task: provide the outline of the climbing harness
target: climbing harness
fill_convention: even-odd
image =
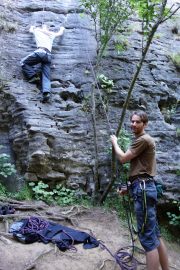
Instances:
[[[126,211],[127,219],[130,225],[129,227],[130,231],[131,231],[135,234],[143,233],[144,231],[147,220],[147,202],[145,186],[145,180],[139,181],[138,179],[140,187],[142,191],[143,204],[143,208],[144,218],[142,226],[140,230],[137,230],[137,229],[134,224],[133,213],[131,205],[131,198],[128,194],[128,200],[126,201],[123,195],[123,204]],[[126,182],[127,188],[127,189],[129,188],[129,184],[127,183]]]
[[[144,219],[142,227],[140,231],[141,231],[142,234],[144,231],[147,220],[147,202],[146,193],[145,186],[146,188],[145,180],[141,180],[143,181],[139,183],[140,187],[142,191],[143,199],[143,205]]]

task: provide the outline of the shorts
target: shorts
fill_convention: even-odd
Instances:
[[[139,180],[135,181],[131,184],[130,189],[130,193],[133,198],[134,204],[134,208],[136,216],[137,222],[137,226],[139,239],[141,244],[145,250],[147,252],[152,251],[152,250],[157,248],[160,244],[159,237],[161,236],[157,220],[156,210],[157,198],[157,192],[154,181],[152,180],[145,181]],[[144,200],[146,196],[146,202],[144,205]],[[142,190],[145,189],[145,192]]]

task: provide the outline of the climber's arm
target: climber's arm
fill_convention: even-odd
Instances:
[[[65,29],[64,27],[60,27],[60,30],[57,32],[55,34],[56,37],[63,35],[63,33]]]
[[[34,32],[35,26],[30,26],[29,32],[32,33]]]

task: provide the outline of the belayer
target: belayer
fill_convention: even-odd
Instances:
[[[141,244],[146,252],[146,258],[147,270],[158,270],[160,265],[163,270],[169,270],[167,251],[164,243],[161,237],[157,221],[156,211],[157,197],[157,190],[155,184],[154,177],[156,173],[156,156],[155,141],[150,135],[145,132],[145,129],[148,123],[148,118],[146,113],[142,111],[137,112],[133,112],[130,118],[131,122],[131,129],[135,136],[135,138],[130,147],[126,152],[122,151],[117,142],[117,137],[114,135],[111,136],[111,141],[118,159],[122,163],[130,162],[130,169],[129,176],[130,186],[127,191],[123,188],[117,192],[121,195],[125,195],[129,190],[134,202],[134,208],[137,220],[138,236]]]
[[[63,35],[64,29],[66,28],[62,27],[61,26],[58,32],[50,31],[47,25],[43,24],[42,26],[38,27],[32,26],[30,27],[29,32],[34,34],[35,39],[37,48],[34,52],[31,53],[21,60],[21,65],[23,73],[30,83],[36,83],[39,79],[41,83],[41,89],[43,96],[43,100],[44,102],[48,101],[49,98],[51,93],[50,70],[51,60],[51,53],[53,42],[56,36],[57,37]]]

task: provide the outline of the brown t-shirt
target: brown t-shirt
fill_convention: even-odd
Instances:
[[[130,151],[136,156],[130,161],[130,169],[129,176],[133,176],[143,174],[147,174],[151,176],[155,176],[156,172],[156,162],[155,151],[156,151],[154,139],[149,135],[147,134],[143,134],[134,140],[130,147]]]

